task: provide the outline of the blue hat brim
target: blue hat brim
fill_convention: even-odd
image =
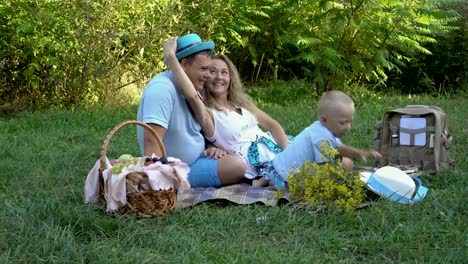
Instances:
[[[177,59],[180,61],[180,60],[193,54],[204,50],[214,50],[215,46],[216,45],[212,42],[201,42],[176,54]],[[164,63],[167,67],[168,65],[167,61],[164,61]]]
[[[422,181],[416,177],[411,177],[415,183],[416,187],[415,191],[410,194],[411,198],[406,195],[408,194],[400,194],[384,185],[379,182],[372,174],[365,185],[372,191],[377,194],[390,199],[391,200],[396,201],[400,203],[407,204],[411,204],[416,203],[422,200],[426,195],[428,191],[428,188],[422,185]]]
[[[176,54],[177,59],[180,60],[193,54],[204,50],[213,50],[215,46],[216,45],[212,42],[201,42]]]

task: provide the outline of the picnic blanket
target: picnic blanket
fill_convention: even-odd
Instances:
[[[240,184],[232,185],[219,188],[192,188],[188,190],[178,190],[176,208],[185,208],[207,201],[227,201],[238,204],[246,204],[261,203],[268,206],[272,206],[287,203],[291,200],[289,193],[286,192],[284,196],[280,198],[276,197],[273,186],[263,187],[255,187],[242,183]]]

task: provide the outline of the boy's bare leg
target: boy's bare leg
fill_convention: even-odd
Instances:
[[[239,158],[235,156],[231,155],[226,155],[219,159],[218,160],[218,175],[223,186],[224,185],[230,185],[240,183],[245,174],[246,168],[244,162]]]

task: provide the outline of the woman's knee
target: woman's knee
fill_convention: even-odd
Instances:
[[[244,176],[245,175],[246,167],[243,161],[239,158],[231,155],[227,155],[222,158],[218,160],[218,175],[220,179],[222,184],[225,185],[239,183]]]

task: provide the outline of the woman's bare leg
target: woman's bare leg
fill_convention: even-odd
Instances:
[[[229,185],[236,184],[240,183],[245,174],[246,168],[244,162],[239,158],[235,156],[231,155],[226,155],[218,160],[218,176],[223,186],[224,185]]]

